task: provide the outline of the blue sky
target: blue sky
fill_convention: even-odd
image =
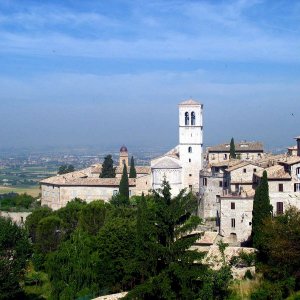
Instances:
[[[89,145],[104,146],[126,144],[130,147],[171,146],[176,144],[178,139],[177,120],[177,104],[184,99],[192,97],[203,103],[205,108],[205,144],[209,145],[224,142],[231,138],[263,141],[268,149],[293,145],[293,137],[300,134],[300,1],[187,1],[145,1],[116,0],[104,1],[57,1],[21,1],[1,0],[0,5],[0,148],[6,146],[20,147]]]

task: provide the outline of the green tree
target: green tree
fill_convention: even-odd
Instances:
[[[230,144],[230,158],[235,159],[236,157],[236,150],[235,145],[234,138],[232,138]]]
[[[75,199],[69,202],[68,202],[66,206],[54,212],[54,215],[58,216],[61,220],[62,222],[61,226],[62,232],[64,239],[68,239],[70,236],[76,229],[78,225],[79,220],[79,216],[82,209],[86,206],[86,202],[78,198],[75,198]]]
[[[71,165],[61,165],[59,168],[58,173],[59,175],[68,174],[66,173],[74,172],[75,170],[74,166],[70,164]]]
[[[136,178],[137,176],[136,170],[135,168],[135,164],[133,156],[131,158],[130,169],[129,178]]]
[[[263,176],[259,185],[256,190],[253,203],[253,210],[252,215],[253,213],[252,224],[252,234],[253,246],[259,249],[261,244],[261,240],[263,236],[261,229],[264,221],[265,221],[271,217],[273,208],[270,203],[269,192],[268,180],[266,171],[264,171]]]
[[[192,213],[196,212],[197,200],[191,193],[187,194],[184,189],[172,200],[169,183],[164,180],[161,190],[154,192],[152,207],[154,214],[153,224],[155,229],[153,233],[155,239],[152,246],[144,249],[145,253],[151,259],[155,260],[155,268],[154,275],[149,277],[145,282],[135,288],[127,295],[126,299],[194,299],[207,294],[207,298],[200,299],[211,299],[214,285],[214,281],[213,276],[209,274],[208,268],[200,263],[204,255],[189,249],[201,235],[199,234],[190,235],[190,232],[198,226],[202,221]],[[146,230],[144,229],[139,236],[149,241],[149,237],[145,236]],[[206,283],[206,292],[202,294],[204,283]],[[152,265],[149,269],[151,274]],[[208,295],[208,288],[211,293]]]
[[[129,181],[128,177],[127,168],[126,164],[123,165],[123,170],[122,177],[120,182],[119,191],[120,196],[125,197],[123,198],[129,201]]]
[[[102,201],[94,201],[84,206],[80,212],[79,221],[79,227],[84,231],[91,235],[96,235],[104,224],[106,217],[108,209],[108,205],[106,204]]]
[[[104,160],[103,164],[102,165],[102,172],[101,170],[100,178],[115,178],[116,175],[115,168],[113,165],[113,160],[111,155],[107,155]]]
[[[7,219],[0,217],[0,299],[16,299],[21,292],[20,282],[23,278],[29,257],[31,253],[31,247],[29,243],[28,237],[25,230],[19,227],[9,219]]]
[[[115,217],[107,220],[97,236],[97,249],[100,261],[99,264],[98,272],[100,276],[99,281],[102,290],[113,293],[131,289],[134,284],[134,278],[133,273],[134,269],[135,253],[136,227],[136,222],[134,218],[128,217]]]
[[[74,232],[69,240],[62,243],[58,249],[47,256],[46,266],[46,270],[48,274],[52,289],[51,295],[53,299],[77,299],[79,298],[90,299],[100,294],[98,272],[97,267],[99,259],[96,253],[95,242],[94,238],[87,233],[80,230]]]
[[[50,208],[46,207],[42,207],[33,211],[26,219],[25,224],[25,228],[26,228],[33,243],[37,242],[36,241],[36,237],[37,227],[40,220],[50,215],[51,215],[52,211]]]

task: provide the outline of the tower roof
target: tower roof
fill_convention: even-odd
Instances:
[[[126,146],[124,145],[120,148],[120,152],[128,152],[128,150]]]
[[[195,106],[195,105],[199,106],[202,105],[198,102],[192,99],[187,99],[189,100],[186,100],[182,102],[179,104],[180,106],[185,105],[191,105]]]

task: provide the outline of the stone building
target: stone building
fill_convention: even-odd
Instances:
[[[235,143],[236,154],[238,159],[247,160],[256,160],[262,158],[264,155],[264,151],[263,144],[259,142],[248,142],[244,141],[244,142]],[[221,144],[216,146],[210,147],[207,148],[207,157],[208,163],[218,163],[224,161],[226,161],[230,159],[230,144],[228,143],[224,143],[226,144]]]
[[[198,193],[199,189],[199,174],[202,167],[203,145],[203,105],[191,99],[179,103],[179,145],[174,148],[164,155],[154,159],[151,161],[152,179],[153,190],[159,188],[164,178],[170,183],[172,195],[176,195],[181,189],[186,188],[195,192]]]
[[[91,167],[78,171],[52,177],[45,179],[40,182],[41,188],[41,204],[46,205],[55,210],[65,206],[67,203],[75,198],[79,198],[88,202],[100,199],[108,202],[112,197],[114,195],[118,193],[123,170],[122,164],[124,163],[128,164],[128,152],[126,147],[122,146],[120,150],[120,155],[118,167],[116,167],[116,178],[99,178],[102,168],[101,164],[92,165]],[[146,195],[152,187],[151,170],[149,166],[136,166],[137,176],[138,177],[129,179],[129,185],[130,195],[140,195],[144,192]]]
[[[172,195],[177,195],[181,189],[186,188],[198,194],[199,188],[199,173],[202,167],[203,143],[203,122],[202,124],[203,105],[191,99],[179,104],[179,145],[164,155],[156,158],[151,161],[151,166],[136,166],[137,178],[133,179],[129,179],[130,195],[140,195],[143,193],[147,194],[150,190],[160,188],[163,180],[165,179],[170,183]],[[97,164],[83,170],[77,171],[67,174],[52,177],[41,181],[42,205],[47,205],[54,209],[58,209],[64,206],[70,201],[75,198],[79,198],[89,202],[98,199],[109,201],[113,195],[118,193],[121,178],[124,164],[129,165],[128,152],[126,147],[122,146],[120,150],[119,162],[116,168],[116,178],[99,178],[102,168],[102,164]]]

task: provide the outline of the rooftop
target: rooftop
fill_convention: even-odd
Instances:
[[[276,165],[265,169],[266,173],[267,171],[268,178],[269,180],[276,179],[291,179],[291,178],[290,174],[285,171],[283,166],[281,165]],[[264,170],[263,170],[256,173],[256,176],[261,178],[263,175]]]
[[[281,164],[290,165],[292,165],[300,163],[300,157],[298,156],[287,156],[278,162]]]
[[[184,105],[199,106],[200,106],[202,105],[198,102],[192,99],[187,99],[189,100],[186,100],[180,103],[179,105],[182,105],[180,106]]]
[[[246,166],[251,165],[258,166],[254,163],[249,161],[241,161],[241,162],[232,166],[231,166],[227,169],[225,170],[228,172],[230,172]]]
[[[253,151],[262,152],[264,151],[263,144],[260,142],[237,142],[239,143],[235,143],[235,146],[236,152],[246,152]],[[230,152],[230,143],[223,143],[225,144],[220,144],[215,146],[209,147],[207,148],[208,152]]]

